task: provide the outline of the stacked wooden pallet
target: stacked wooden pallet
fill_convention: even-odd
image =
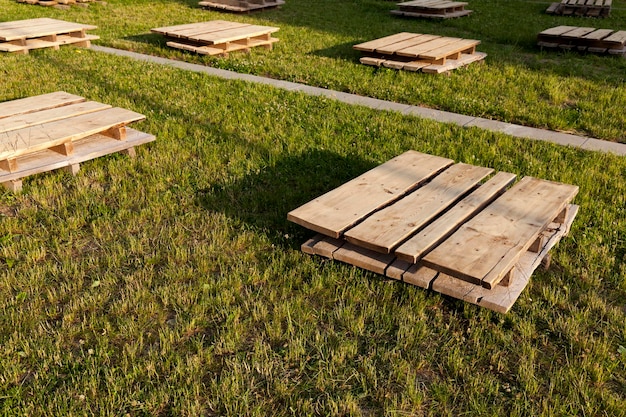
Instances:
[[[626,56],[626,31],[616,31],[609,29],[598,29],[587,27],[563,26],[559,26],[544,30],[538,34],[538,45],[542,47],[584,51],[601,54],[606,53]]]
[[[127,124],[145,119],[143,115],[131,111],[92,101],[88,101],[82,97],[62,92],[48,94],[0,103],[0,183],[14,191],[20,191],[22,184],[22,179],[28,176],[61,168],[66,168],[75,175],[81,163],[111,153],[123,151],[133,156],[135,146],[155,140],[154,136],[128,128]]]
[[[207,0],[199,2],[200,6],[213,9],[219,9],[231,12],[248,12],[271,8],[278,7],[284,4],[284,0]]]
[[[568,232],[579,207],[569,204],[579,190],[575,186],[526,177],[507,189],[515,179],[515,175],[502,172],[496,174],[480,185],[482,181],[493,173],[492,169],[474,166],[413,151],[408,151],[289,213],[288,219],[320,234],[301,245],[303,251],[348,263],[386,276],[440,292],[503,313],[509,310],[529,281],[531,275],[541,262],[548,259],[549,250]]]
[[[270,36],[280,28],[217,20],[212,21],[203,22],[151,29],[152,32],[162,34],[168,39],[167,45],[171,47],[207,55],[227,56],[229,52],[241,50],[248,51],[253,47],[261,46],[270,49],[278,39]]]
[[[561,2],[556,2],[551,4],[546,11],[548,14],[585,16],[594,17],[606,17],[610,15],[612,0],[561,0]]]
[[[433,18],[437,18],[444,19],[465,16],[471,14],[472,10],[466,10],[465,7],[468,3],[455,1],[443,0],[412,0],[396,4],[399,10],[392,10],[391,13],[397,15],[410,17]]]
[[[58,49],[62,45],[72,44],[76,46],[86,47],[90,47],[92,40],[99,39],[98,36],[86,34],[86,30],[96,29],[96,26],[75,23],[59,20],[47,18],[37,18],[17,21],[5,22],[0,23],[0,51],[27,54],[31,49],[46,48]]]
[[[404,32],[356,45],[353,48],[360,51],[365,55],[360,60],[362,64],[414,71],[421,71],[429,73],[440,73],[449,71],[469,64],[484,59],[486,54],[476,51],[476,47],[481,41],[475,40],[445,37],[434,35]]]

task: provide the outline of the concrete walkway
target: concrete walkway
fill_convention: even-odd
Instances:
[[[626,144],[623,144],[592,138],[529,127],[477,117],[468,116],[454,113],[387,101],[285,81],[264,77],[246,74],[168,59],[100,46],[92,45],[91,49],[102,52],[169,66],[190,71],[199,72],[226,79],[241,80],[264,84],[291,91],[297,91],[312,95],[328,97],[345,103],[365,106],[373,109],[395,111],[441,122],[454,124],[465,127],[475,127],[504,133],[512,136],[555,143],[560,145],[576,147],[581,149],[614,153],[618,155],[626,155]]]

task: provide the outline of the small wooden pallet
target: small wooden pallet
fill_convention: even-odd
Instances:
[[[428,73],[439,73],[446,72],[486,58],[486,54],[474,50],[481,41],[465,39],[445,37],[434,35],[403,32],[397,34],[355,45],[353,48],[366,54],[360,60],[362,64],[414,71],[422,71]]]
[[[65,9],[72,5],[77,5],[83,7],[88,7],[88,4],[92,2],[101,2],[97,0],[15,0],[19,3],[24,3],[33,5],[37,5],[50,7],[61,8]]]
[[[319,233],[301,246],[303,251],[348,263],[385,276],[426,288],[503,313],[510,309],[529,281],[531,275],[540,264],[549,260],[549,250],[567,233],[579,209],[570,203],[578,191],[578,187],[529,177],[525,177],[509,188],[517,176],[502,171],[481,184],[483,180],[494,173],[492,169],[457,163],[449,159],[408,151],[351,181],[292,211],[287,216],[289,220]]]
[[[560,2],[556,2],[551,4],[545,12],[549,14],[564,15],[570,15],[594,17],[606,17],[610,15],[612,0],[563,0]]]
[[[21,190],[23,178],[31,175],[61,168],[65,168],[74,174],[78,171],[81,162],[112,153],[123,151],[134,157],[134,147],[155,140],[154,136],[128,128],[126,124],[145,119],[143,115],[127,110],[92,101],[88,101],[82,97],[62,92],[48,94],[0,103],[0,183],[14,192]]]
[[[626,56],[626,31],[616,31],[609,29],[598,29],[587,27],[559,26],[545,30],[538,34],[538,45],[542,47],[583,51],[601,54],[606,53]]]
[[[262,26],[219,20],[151,29],[152,32],[162,34],[168,39],[167,46],[207,55],[228,56],[229,52],[240,50],[248,51],[253,47],[261,46],[270,49],[277,40],[270,35],[280,29],[276,27]]]
[[[468,15],[472,13],[471,9],[466,11],[465,6],[469,3],[445,0],[411,0],[413,1],[402,2],[397,4],[399,10],[392,10],[391,13],[397,15],[410,17],[431,18],[438,18],[443,19],[459,17]]]
[[[278,7],[284,4],[284,0],[213,0],[209,1],[203,1],[199,2],[200,6],[213,9],[219,9],[231,12],[248,12],[271,8]]]
[[[31,49],[46,48],[58,49],[62,45],[72,44],[76,46],[86,47],[90,47],[92,40],[99,39],[98,36],[85,34],[85,31],[98,28],[95,26],[75,23],[59,20],[47,18],[37,18],[17,21],[5,22],[0,23],[0,51],[27,54]]]

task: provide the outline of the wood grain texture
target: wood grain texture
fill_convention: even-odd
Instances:
[[[345,239],[356,245],[383,253],[389,253],[404,241],[420,229],[468,192],[493,171],[492,169],[460,163],[450,167],[435,177],[428,183],[391,205],[375,213],[345,233]]]
[[[339,238],[343,232],[373,212],[397,200],[453,163],[450,159],[433,156],[413,151],[408,151],[402,154],[335,189],[288,213],[288,220],[315,231],[332,237]]]
[[[475,217],[466,223],[461,228],[422,259],[423,263],[427,266],[457,278],[492,288],[500,281],[537,237],[574,197],[579,190],[576,186],[551,182],[530,177],[525,177]]]
[[[30,113],[86,101],[83,97],[60,91],[57,92],[8,101],[0,103],[0,119],[11,116]]]

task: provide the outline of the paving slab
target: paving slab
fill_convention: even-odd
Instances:
[[[626,144],[613,142],[566,133],[529,127],[503,122],[438,110],[425,107],[392,102],[358,95],[315,87],[297,83],[226,70],[148,55],[96,45],[92,45],[92,50],[168,66],[189,71],[200,72],[230,80],[240,80],[268,85],[291,91],[296,91],[312,95],[328,97],[345,103],[363,106],[378,110],[397,111],[405,114],[433,120],[444,123],[450,123],[465,127],[474,127],[507,134],[515,137],[545,141],[565,146],[569,146],[587,150],[611,153],[618,155],[626,155]]]

